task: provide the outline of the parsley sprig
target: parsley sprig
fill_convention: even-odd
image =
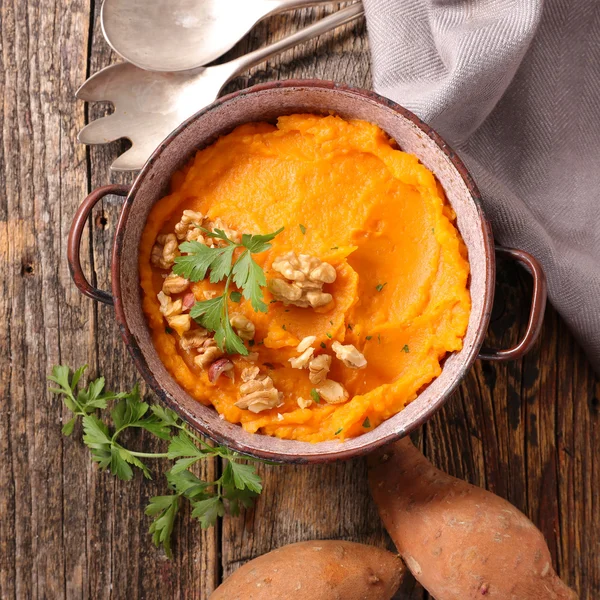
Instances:
[[[189,313],[199,324],[207,329],[215,332],[215,340],[220,348],[232,353],[247,355],[248,351],[243,342],[230,325],[227,298],[232,284],[238,287],[242,296],[250,301],[255,312],[267,312],[268,307],[263,300],[263,288],[266,284],[266,278],[263,269],[254,261],[253,254],[263,253],[271,247],[270,242],[283,231],[283,227],[275,232],[262,235],[242,234],[241,243],[233,242],[222,229],[211,231],[201,228],[205,236],[221,240],[226,246],[209,247],[196,241],[183,242],[179,247],[182,256],[175,258],[174,273],[194,282],[205,279],[209,272],[209,281],[214,284],[225,280],[225,289],[222,295],[208,300],[196,302]],[[243,250],[234,262],[234,252],[239,249]]]
[[[239,514],[240,506],[249,507],[262,490],[262,481],[252,465],[239,461],[254,460],[242,456],[222,446],[211,446],[187,427],[173,410],[157,405],[150,405],[142,400],[138,384],[129,392],[116,393],[105,391],[105,379],[100,377],[83,386],[80,381],[87,366],[80,367],[72,373],[67,365],[54,366],[48,379],[56,384],[50,391],[60,396],[73,416],[62,428],[63,435],[70,436],[80,419],[83,427],[83,442],[90,450],[93,460],[103,470],[108,470],[119,479],[127,481],[132,479],[135,467],[151,480],[151,471],[142,459],[169,459],[176,462],[165,473],[170,494],[152,497],[145,510],[146,514],[154,518],[149,530],[155,545],[163,547],[166,554],[171,557],[171,541],[173,529],[182,499],[191,502],[193,518],[197,518],[203,528],[211,527],[227,511],[233,515]],[[134,450],[124,446],[120,440],[122,433],[131,428],[144,429],[160,439],[169,442],[166,451],[153,453]],[[220,457],[226,461],[221,476],[214,481],[203,481],[189,470],[196,463],[209,457]],[[109,415],[112,425],[108,424],[98,415],[98,411]]]

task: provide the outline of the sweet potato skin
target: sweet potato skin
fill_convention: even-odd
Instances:
[[[406,568],[398,556],[379,548],[346,541],[323,540],[294,543],[265,554],[245,564],[236,571],[210,596],[210,600],[367,600],[389,600],[398,588]]]
[[[578,597],[558,577],[552,567],[551,555],[542,534],[527,517],[505,500],[487,491],[457,479],[437,469],[405,438],[369,456],[369,483],[382,519],[406,564],[418,581],[438,600],[466,600],[472,598],[496,600],[573,600]]]

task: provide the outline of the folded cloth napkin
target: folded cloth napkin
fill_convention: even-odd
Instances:
[[[411,110],[441,134],[460,154],[482,192],[486,213],[491,220],[498,243],[527,250],[541,261],[548,277],[550,298],[576,335],[597,371],[600,367],[600,0],[381,0],[364,0],[372,58],[375,90]]]

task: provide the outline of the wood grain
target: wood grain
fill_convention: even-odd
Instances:
[[[61,419],[66,415],[59,401],[47,393],[45,378],[53,363],[89,364],[91,373],[103,372],[112,389],[127,389],[138,377],[120,339],[110,307],[98,306],[79,295],[70,280],[65,259],[66,236],[74,210],[89,190],[110,180],[109,165],[127,143],[87,148],[76,143],[76,133],[84,124],[106,112],[106,106],[86,106],[74,100],[74,92],[89,74],[116,60],[102,39],[98,21],[100,2],[3,0],[0,5],[2,54],[0,72],[2,140],[0,162],[0,436],[0,598],[175,598],[206,599],[219,581],[245,561],[281,545],[299,540],[333,537],[391,547],[369,496],[363,460],[318,467],[261,466],[266,490],[255,508],[204,533],[185,510],[179,522],[173,562],[150,545],[143,508],[149,497],[166,489],[163,480],[121,482],[93,467],[76,431],[71,439],[60,435]],[[558,315],[549,307],[541,338],[534,352],[521,361],[509,364],[477,363],[448,404],[414,437],[428,456],[443,469],[505,497],[531,517],[547,538],[560,575],[586,600],[600,596],[599,424],[600,383]],[[297,47],[235,79],[223,93],[272,79],[319,77],[361,87],[371,87],[365,24],[361,21]],[[514,265],[501,266],[489,344],[505,347],[517,341],[526,320],[530,278]],[[121,200],[109,197],[93,212],[82,248],[84,267],[98,286],[109,290],[110,252]],[[314,8],[280,15],[260,23],[224,60],[263,45],[298,29],[332,9]],[[396,598],[418,600],[428,597],[410,577]],[[129,441],[150,451],[153,440],[137,435]],[[211,476],[221,465],[206,464],[202,475]],[[132,176],[112,177],[112,181],[131,182]]]

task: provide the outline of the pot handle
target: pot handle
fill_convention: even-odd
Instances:
[[[545,274],[539,262],[530,254],[521,250],[496,246],[496,253],[502,257],[519,262],[533,276],[533,290],[531,308],[526,331],[523,337],[514,347],[504,350],[483,349],[477,357],[484,360],[503,361],[519,359],[529,351],[535,342],[541,330],[545,310],[547,295],[547,286]]]
[[[72,279],[81,293],[96,301],[111,305],[114,303],[110,293],[98,289],[89,283],[82,269],[80,258],[80,243],[85,225],[94,206],[105,196],[111,194],[124,197],[128,195],[130,190],[129,186],[117,184],[111,184],[96,189],[87,196],[75,213],[69,233],[67,245],[67,259]]]

